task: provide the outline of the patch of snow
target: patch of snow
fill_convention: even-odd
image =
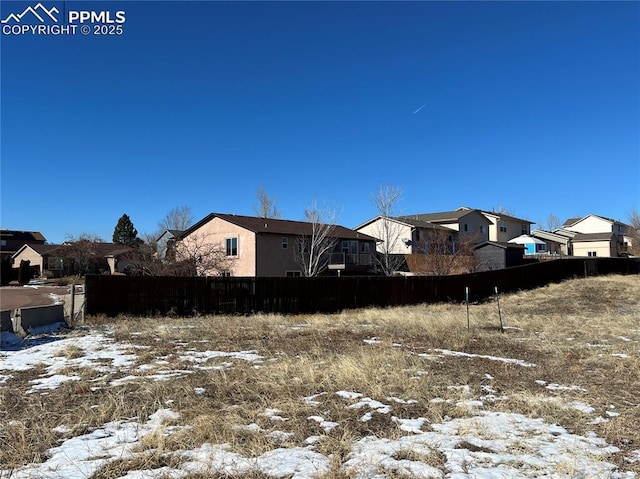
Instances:
[[[472,358],[486,359],[494,361],[505,362],[503,363],[513,364],[524,367],[535,367],[536,364],[517,359],[497,357],[496,356],[476,354],[454,351],[443,349],[435,349],[433,350],[445,356],[460,357],[473,359]]]
[[[326,421],[323,417],[319,416],[310,416],[306,419],[311,420],[317,422],[321,428],[322,428],[327,432],[328,432],[334,429],[340,425],[336,422]]]
[[[346,391],[340,390],[342,391],[337,391],[335,394],[345,399],[356,399],[362,397],[363,395],[359,393],[355,392]]]
[[[62,384],[69,381],[77,381],[81,380],[81,376],[54,375],[52,375],[30,381],[30,383],[35,384],[26,394],[33,393],[38,390],[51,389],[56,389]]]

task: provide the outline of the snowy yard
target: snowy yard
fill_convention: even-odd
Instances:
[[[503,298],[505,318],[511,326],[503,335],[497,329],[491,303],[473,307],[474,329],[468,333],[460,304],[353,312],[331,316],[120,320],[55,331],[35,331],[24,341],[4,332],[0,357],[2,478],[268,478],[637,478],[640,467],[638,378],[640,327],[638,278],[573,280],[570,288],[547,289]],[[598,280],[601,293],[614,295],[581,312],[580,297]],[[541,312],[552,300],[569,306],[561,314]],[[616,330],[607,322],[616,317]]]

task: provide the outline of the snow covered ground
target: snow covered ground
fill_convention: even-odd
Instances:
[[[340,422],[326,417],[319,400],[331,396],[342,402],[345,409],[357,410],[362,422],[371,421],[375,415],[388,415],[404,433],[398,437],[367,436],[353,442],[341,466],[342,477],[359,478],[532,478],[594,478],[629,479],[637,477],[634,472],[622,471],[608,460],[620,450],[592,433],[580,437],[555,424],[519,414],[485,410],[487,403],[509,399],[496,395],[492,387],[492,377],[487,373],[482,396],[474,397],[466,384],[452,384],[451,388],[458,388],[462,398],[457,405],[469,411],[466,417],[446,418],[436,424],[423,417],[403,417],[398,411],[402,405],[417,401],[410,397],[370,398],[359,391],[327,390],[310,397],[299,397],[300,402],[319,409],[308,417],[309,424],[317,425],[328,434],[341,428]],[[110,387],[141,379],[159,381],[178,380],[199,368],[232,368],[240,362],[253,364],[257,368],[272,359],[260,351],[196,351],[184,348],[179,369],[170,369],[158,359],[142,365],[130,344],[115,341],[107,329],[87,328],[80,333],[37,331],[27,342],[3,332],[0,356],[0,388],[7,387],[12,374],[44,366],[44,373],[32,381],[27,394],[46,394],[69,381],[78,381],[79,377],[64,373],[70,366],[88,368],[107,374],[118,372]],[[107,463],[152,453],[141,447],[145,436],[159,434],[169,437],[186,426],[166,426],[179,423],[180,415],[169,402],[160,406],[144,421],[121,420],[104,424],[88,433],[61,439],[59,445],[49,450],[46,461],[11,470],[0,468],[0,478],[22,479],[45,478],[88,479]],[[179,466],[130,471],[120,477],[128,479],[200,477],[217,474],[237,478],[250,475],[302,479],[335,476],[334,459],[319,452],[324,435],[308,435],[302,444],[292,447],[276,447],[255,457],[247,457],[232,450],[232,445],[205,443],[194,449],[173,451]],[[288,421],[287,411],[266,407],[263,414],[274,425],[269,431],[254,423],[236,425],[254,433],[285,440],[290,433],[277,428]],[[615,415],[600,416],[586,403],[567,401],[565,406],[593,416],[594,424]],[[459,357],[474,361],[476,355],[434,348],[427,353],[430,358]],[[535,368],[534,364],[517,359],[482,355],[482,359],[506,363],[512,367]],[[538,380],[539,387],[555,391],[572,390],[581,386],[556,384]],[[640,461],[640,450],[624,456],[628,464]],[[57,427],[61,433],[72,430],[73,423]],[[64,354],[71,346],[82,353],[75,355]],[[195,387],[195,394],[205,394],[206,387]],[[375,348],[375,337],[366,341]],[[451,399],[433,398],[432,403]]]

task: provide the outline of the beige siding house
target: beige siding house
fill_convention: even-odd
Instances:
[[[505,214],[478,210],[484,216],[490,221],[489,230],[489,241],[496,242],[507,242],[516,237],[523,235],[529,235],[531,231],[530,229],[533,222],[523,219],[511,216]],[[460,208],[465,209],[470,210],[467,208]]]
[[[592,214],[579,218],[570,218],[563,225],[563,229],[572,232],[577,233],[571,240],[574,256],[595,256],[616,257],[624,254],[632,243],[631,234],[632,230],[631,226],[616,220]]]
[[[22,261],[29,261],[30,265],[37,275],[41,275],[46,270],[55,270],[62,269],[62,261],[54,255],[50,255],[49,253],[60,247],[58,245],[30,244],[24,244],[12,257],[12,267],[18,269]]]
[[[578,233],[572,240],[573,256],[602,257],[618,257],[618,242],[616,236],[612,233],[590,233],[586,234]]]
[[[378,241],[376,249],[379,253],[392,254],[421,254],[429,251],[429,245],[436,235],[445,235],[453,243],[458,239],[458,232],[450,228],[408,217],[388,218],[390,217],[377,216],[355,228],[356,231],[375,237]]]
[[[312,224],[304,222],[216,213],[212,213],[176,237],[181,244],[177,248],[178,253],[181,249],[194,250],[199,242],[207,248],[219,251],[226,258],[225,271],[204,269],[198,273],[205,275],[223,274],[233,276],[258,277],[302,276],[302,269],[297,260],[300,239],[311,234]],[[328,258],[328,269],[340,270],[346,272],[370,272],[374,265],[372,254],[375,250],[375,238],[337,225],[331,234],[338,242]]]
[[[419,214],[400,217],[401,220],[417,220],[448,228],[459,232],[459,240],[464,241],[469,238],[473,243],[478,244],[489,240],[489,229],[491,222],[488,218],[484,216],[480,210],[461,208],[454,211]]]

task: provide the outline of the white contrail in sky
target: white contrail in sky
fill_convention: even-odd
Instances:
[[[429,102],[427,102],[425,103],[413,112],[413,114],[416,114],[422,110]]]

